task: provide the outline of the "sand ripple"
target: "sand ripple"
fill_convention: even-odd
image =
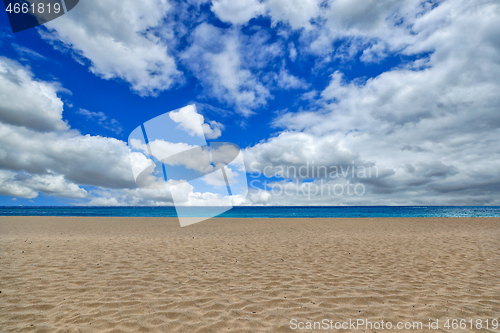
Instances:
[[[183,228],[174,219],[148,218],[64,218],[0,217],[0,331],[10,332],[298,332],[290,328],[290,320],[296,317],[299,321],[346,320],[423,321],[452,318],[499,318],[500,300],[500,218],[419,219],[214,219]]]

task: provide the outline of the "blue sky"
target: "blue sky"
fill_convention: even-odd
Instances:
[[[6,12],[0,14],[0,205],[172,205],[171,195],[150,192],[136,187],[130,167],[126,144],[129,133],[145,121],[172,110],[195,104],[207,123],[215,122],[224,128],[216,141],[234,142],[242,148],[249,181],[256,180],[245,196],[232,198],[234,205],[499,205],[500,154],[495,144],[499,139],[500,37],[500,5],[494,1],[383,1],[337,0],[324,1],[246,0],[184,1],[148,0],[139,5],[132,1],[83,0],[71,12],[43,26],[12,34]],[[312,171],[316,165],[332,170],[376,168],[377,177],[330,176],[298,177],[281,171],[304,167]],[[341,188],[358,185],[363,195],[331,195],[301,192],[290,197],[278,189],[306,184]],[[195,192],[186,193],[185,204],[217,205],[217,198],[198,200]]]

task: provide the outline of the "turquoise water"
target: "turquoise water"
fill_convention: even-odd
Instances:
[[[343,217],[500,217],[500,207],[470,206],[471,207],[459,206],[387,206],[313,207],[284,207],[280,206],[268,207],[250,207],[238,206],[218,216],[221,217],[246,218],[271,218],[275,217],[296,218]],[[72,206],[40,207],[18,207],[6,206],[0,208],[0,216],[111,216],[134,217],[177,217],[175,207],[76,207]],[[213,216],[211,207],[191,207],[189,211],[193,217]]]

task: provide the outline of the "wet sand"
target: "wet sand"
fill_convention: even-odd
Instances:
[[[356,331],[361,332],[401,331],[362,327],[358,329],[297,329],[299,325],[326,320],[332,324],[361,319],[373,322],[423,322],[422,332],[474,332],[480,329],[448,329],[443,327],[447,319],[489,319],[491,332],[491,321],[500,317],[500,218],[266,219],[212,219],[183,228],[173,218],[0,217],[0,332],[324,332]],[[439,320],[439,330],[428,330],[429,319]]]

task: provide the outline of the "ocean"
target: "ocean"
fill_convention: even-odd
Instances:
[[[236,206],[217,217],[238,218],[350,218],[403,217],[500,217],[500,206],[356,206],[328,207],[270,206]],[[141,217],[177,217],[175,207],[102,207],[48,206],[29,207],[23,206],[2,206],[0,210],[0,216],[76,216]],[[190,207],[189,211],[192,217],[199,217],[212,216],[212,207]]]

